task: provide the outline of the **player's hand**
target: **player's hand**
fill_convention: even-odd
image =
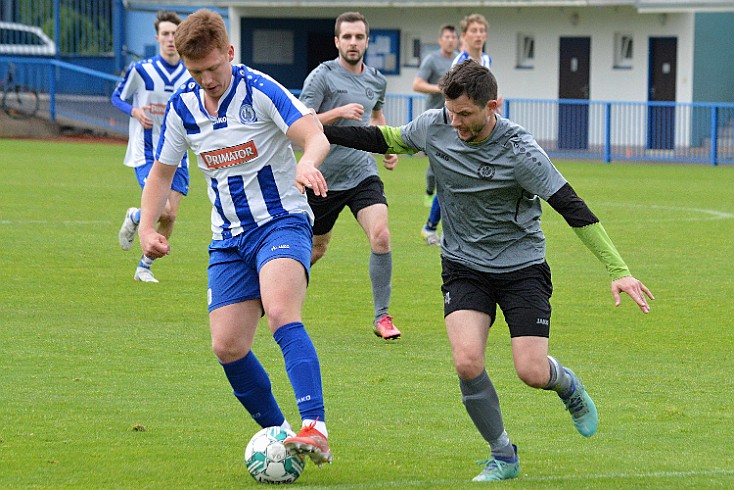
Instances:
[[[147,115],[144,108],[136,108],[138,107],[132,109],[131,116],[138,120],[145,129],[149,129],[153,127],[153,121]]]
[[[611,282],[611,289],[615,302],[615,306],[619,306],[621,302],[620,292],[624,292],[630,296],[637,304],[643,313],[647,314],[651,310],[645,295],[651,300],[655,299],[650,291],[642,282],[631,276],[626,276]]]
[[[148,231],[139,229],[139,239],[142,251],[145,256],[155,259],[163,257],[170,254],[170,246],[166,238],[153,229]]]
[[[396,166],[398,162],[398,155],[396,154],[386,154],[384,157],[384,167],[388,170],[393,170]]]
[[[361,121],[364,113],[364,108],[361,104],[355,103],[351,103],[341,107],[341,119],[348,119],[357,121]]]
[[[302,160],[296,167],[296,185],[301,193],[305,193],[305,188],[310,188],[316,196],[326,197],[327,191],[328,190],[326,182],[321,172],[311,163]]]

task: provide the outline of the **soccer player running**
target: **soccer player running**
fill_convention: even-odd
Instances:
[[[489,26],[485,17],[480,14],[469,14],[463,18],[460,24],[461,34],[462,51],[453,59],[452,66],[460,63],[466,60],[472,60],[491,70],[492,58],[483,51],[488,37],[488,32]],[[421,235],[429,245],[440,244],[440,241],[437,229],[441,219],[441,207],[437,194],[433,200],[430,212],[427,220],[421,231]],[[501,99],[497,106],[501,105]]]
[[[183,20],[176,33],[176,47],[193,78],[173,95],[167,108],[156,159],[143,192],[139,240],[146,255],[157,258],[170,253],[167,238],[153,227],[165,206],[177,165],[188,149],[193,149],[206,180],[212,206],[211,221],[213,239],[209,247],[208,286],[207,296],[213,350],[219,360],[237,398],[260,426],[290,427],[272,393],[270,378],[251,349],[261,315],[265,315],[272,335],[280,347],[303,425],[298,435],[283,442],[296,451],[307,453],[317,465],[330,461],[319,359],[302,321],[302,309],[306,293],[312,245],[312,215],[303,191],[306,186],[318,196],[326,195],[327,184],[317,167],[329,151],[329,144],[311,112],[275,80],[244,65],[232,65],[234,46],[230,46],[223,18],[218,14],[203,8]],[[290,142],[304,149],[298,163]]]
[[[498,396],[485,368],[486,342],[499,304],[509,327],[515,369],[521,381],[534,388],[555,391],[563,402],[577,431],[587,438],[597,432],[598,411],[576,373],[548,354],[552,287],[550,270],[545,258],[545,240],[540,224],[541,198],[562,215],[581,240],[605,266],[611,278],[611,291],[618,306],[621,292],[628,294],[645,314],[650,308],[645,296],[654,299],[649,289],[632,275],[598,219],[560,173],[527,130],[497,114],[497,81],[488,69],[470,60],[453,67],[439,83],[445,98],[445,109],[427,111],[403,127],[344,128],[326,126],[324,130],[330,142],[374,152],[426,153],[436,176],[437,191],[446,215],[442,245],[442,272],[445,322],[463,402],[472,421],[491,449],[491,457],[474,482],[516,478],[520,470],[517,450],[505,430]]]
[[[155,40],[160,44],[159,54],[152,58],[136,62],[130,66],[112,94],[111,100],[116,107],[130,116],[128,144],[124,164],[134,168],[139,185],[143,188],[154,161],[154,153],[157,146],[166,104],[176,88],[190,77],[174,46],[174,34],[181,20],[176,13],[168,11],[158,11],[154,25],[156,32]],[[188,192],[189,182],[187,155],[184,154],[179,164],[171,186],[165,208],[158,220],[158,231],[169,239],[172,233],[180,202]],[[127,211],[118,235],[119,244],[124,251],[130,250],[140,219],[140,208],[131,207]],[[143,254],[136,268],[133,278],[137,281],[158,283],[151,270],[154,259]],[[128,103],[127,99],[132,99],[132,104]]]
[[[439,49],[431,53],[422,60],[412,86],[414,91],[427,94],[426,109],[439,109],[443,107],[444,100],[438,84],[439,79],[449,70],[456,55],[458,40],[455,26],[446,24],[440,27],[438,41]],[[426,171],[426,201],[428,207],[432,207],[435,190],[435,179],[429,165]],[[441,245],[436,231],[429,236],[427,233],[424,237],[429,245]],[[424,234],[425,226],[420,233]]]
[[[332,229],[341,211],[348,206],[367,236],[370,244],[369,276],[371,280],[374,310],[373,332],[386,340],[398,339],[401,333],[393,323],[389,310],[392,280],[392,260],[387,202],[383,183],[379,177],[375,158],[369,153],[341,147],[333,147],[320,168],[329,186],[329,197],[321,196],[307,188],[308,201],[315,215],[314,230],[314,244],[311,263],[315,263],[324,256],[332,236]],[[321,64],[311,72],[305,80],[300,99],[308,107],[314,109],[323,125],[358,126],[386,124],[382,109],[386,88],[386,79],[379,71],[364,64],[363,59],[368,46],[369,26],[364,16],[356,11],[340,14],[335,23],[335,44],[339,53],[338,58]],[[397,155],[391,154],[384,157],[384,167],[391,171],[399,161]]]

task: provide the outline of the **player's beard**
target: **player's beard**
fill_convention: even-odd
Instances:
[[[358,54],[351,51],[345,51],[341,53],[342,59],[347,63],[353,66],[356,66],[362,63],[364,55],[364,52],[358,52]]]

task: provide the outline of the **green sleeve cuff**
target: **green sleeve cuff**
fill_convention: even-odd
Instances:
[[[577,235],[588,249],[603,263],[612,280],[631,275],[630,271],[608,235],[606,231],[599,221],[583,227],[574,227],[573,229]]]
[[[420,151],[406,145],[401,136],[401,127],[385,126],[379,126],[379,128],[382,133],[388,148],[387,154],[391,153],[400,154],[414,154]]]

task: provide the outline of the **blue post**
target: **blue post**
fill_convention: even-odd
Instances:
[[[607,102],[605,105],[605,121],[604,132],[605,136],[604,151],[604,162],[608,164],[611,162],[611,103]]]
[[[504,114],[505,112],[505,116],[503,116],[507,119],[510,119],[510,102],[509,100],[505,100],[504,103],[505,107]]]
[[[718,161],[718,106],[713,105],[711,109],[711,143],[710,164],[716,166]]]
[[[122,4],[122,0],[116,0],[113,2],[112,21],[113,47],[113,51],[115,59],[115,72],[121,72],[124,67],[124,62],[122,53],[122,49],[125,43],[124,12],[124,8]]]
[[[49,77],[49,116],[51,122],[55,122],[55,117],[56,113],[55,106],[56,80],[56,67],[54,62],[48,63]]]
[[[409,123],[413,120],[413,96],[409,96],[407,102],[408,102],[407,107],[407,117]]]
[[[54,39],[56,46],[56,58],[59,60],[61,51],[61,21],[60,4],[60,0],[53,0],[54,32]]]

